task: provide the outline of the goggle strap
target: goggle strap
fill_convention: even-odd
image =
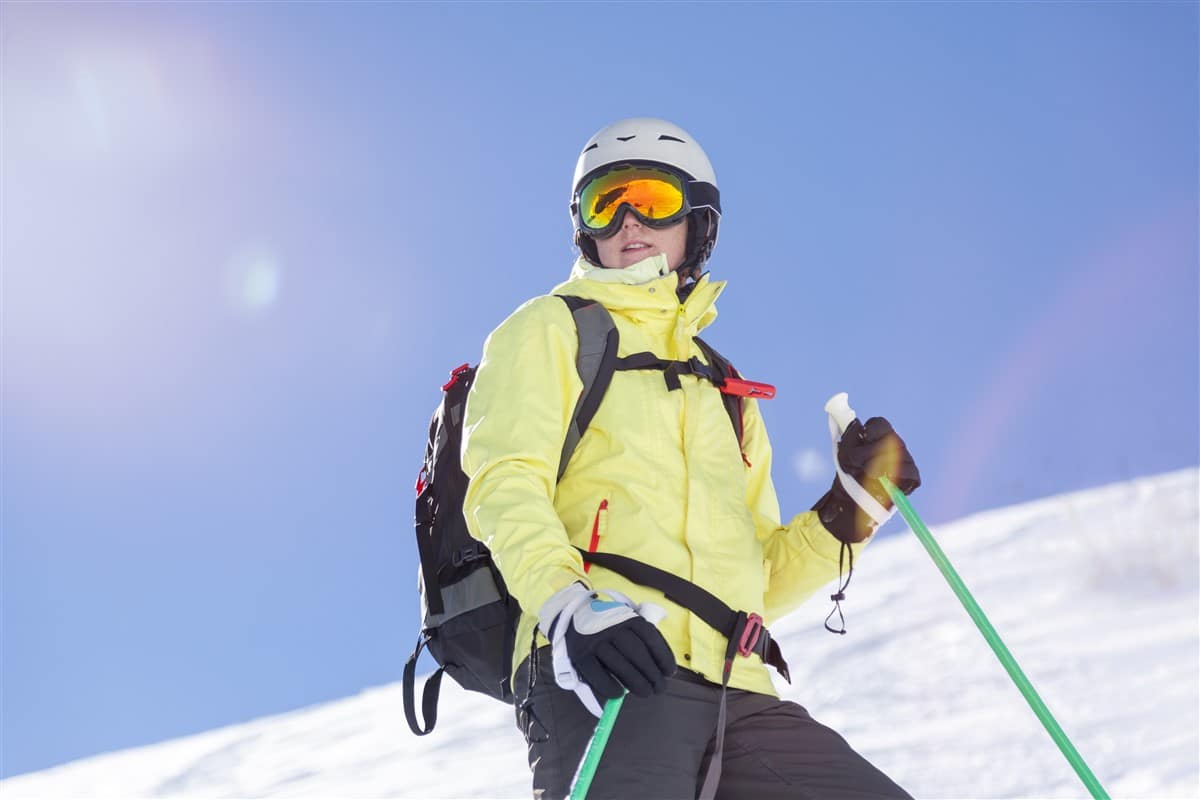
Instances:
[[[706,207],[711,208],[719,214],[721,213],[719,197],[719,191],[712,184],[702,181],[689,181],[685,182],[685,205],[690,211]]]

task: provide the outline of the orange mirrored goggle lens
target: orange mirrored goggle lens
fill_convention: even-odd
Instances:
[[[602,230],[611,224],[622,204],[628,204],[644,218],[651,221],[666,220],[679,213],[684,208],[684,191],[681,179],[672,173],[652,168],[631,166],[612,170],[590,181],[582,190],[579,201],[580,219],[584,226],[595,231]]]

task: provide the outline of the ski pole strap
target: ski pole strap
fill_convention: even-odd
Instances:
[[[829,428],[832,441],[832,451],[834,465],[838,480],[847,494],[868,516],[872,521],[872,531],[886,522],[894,515],[896,510],[894,506],[890,510],[886,508],[867,491],[857,480],[842,469],[839,459],[839,445],[841,437],[841,430],[837,421],[831,413],[829,417]]]
[[[723,671],[714,749],[697,800],[714,800],[722,771],[723,751],[727,718],[727,700],[728,682],[731,676],[734,659],[739,651],[735,638],[730,638],[726,651]]]
[[[525,699],[518,705],[518,719],[526,739],[531,744],[548,742],[550,737],[549,731],[536,712],[533,706],[533,692],[539,672],[539,652],[537,638],[539,629],[535,626],[531,640],[531,647],[528,662],[528,678],[526,688]],[[540,735],[534,736],[532,727],[536,724],[543,731]],[[514,696],[516,691],[514,684]]]
[[[790,684],[790,672],[778,644],[763,625],[760,615],[736,611],[717,597],[701,587],[674,574],[632,558],[611,553],[589,552],[577,547],[585,563],[595,564],[618,574],[635,583],[661,591],[667,598],[690,611],[711,627],[726,636],[733,654],[746,656],[756,652],[764,663],[774,667]],[[731,661],[726,669],[733,669]]]
[[[829,597],[835,603],[835,607],[830,612],[825,621],[825,627],[829,632],[843,635],[847,633],[844,616],[839,603],[845,599],[845,593],[853,574],[853,550],[847,542],[842,542],[839,552],[838,566],[839,566],[838,591]],[[849,554],[849,572],[842,583],[843,565],[844,555]],[[830,622],[835,612],[839,616],[840,629],[831,627]]]
[[[416,715],[415,702],[415,670],[417,661],[428,640],[423,634],[419,639],[415,649],[405,665],[403,672],[403,697],[405,716],[412,732],[419,736],[426,735],[432,731],[436,723],[437,715],[437,703],[440,691],[440,685],[445,668],[440,666],[426,681],[422,699],[422,715],[426,721],[426,727],[422,728]]]

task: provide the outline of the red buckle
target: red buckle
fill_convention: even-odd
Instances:
[[[732,377],[727,377],[720,389],[722,393],[737,396],[764,399],[772,399],[776,393],[776,388],[769,384]]]
[[[764,630],[762,617],[755,613],[751,613],[746,617],[746,622],[742,630],[738,647],[738,653],[742,656],[747,657],[753,652],[763,630]]]
[[[416,495],[417,493],[418,497],[426,486],[427,474],[426,468],[423,466],[418,475],[415,486]]]
[[[452,370],[450,378],[442,387],[442,391],[445,392],[449,390],[457,381],[460,375],[469,369],[469,363],[465,363]]]

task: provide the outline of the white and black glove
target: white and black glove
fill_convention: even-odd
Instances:
[[[676,664],[671,648],[654,625],[666,615],[662,608],[650,603],[636,604],[620,593],[607,591],[607,601],[580,583],[574,583],[553,595],[539,610],[540,628],[551,642],[556,683],[563,689],[574,691],[589,711],[600,718],[604,701],[621,696],[625,688],[641,698],[665,690],[667,677],[675,672]]]

